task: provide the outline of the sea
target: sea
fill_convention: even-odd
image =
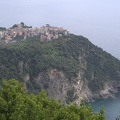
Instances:
[[[99,112],[102,106],[103,107],[104,107],[105,112],[106,120],[116,120],[116,117],[119,116],[120,116],[120,92],[119,92],[117,93],[116,94],[116,98],[112,99],[114,98],[110,98],[98,100],[94,102],[92,102],[90,103],[93,109],[93,112]]]

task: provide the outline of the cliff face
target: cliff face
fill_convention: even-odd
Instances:
[[[79,71],[78,76],[71,81],[72,80],[69,80],[63,72],[59,71],[56,69],[49,69],[48,71],[44,72],[40,72],[34,79],[34,84],[38,84],[37,85],[40,89],[38,90],[46,90],[47,95],[51,98],[52,97],[56,99],[56,100],[61,99],[64,104],[68,103],[69,101],[73,102],[73,101],[79,104],[82,99],[83,99],[88,102],[93,101],[96,99],[105,99],[109,97],[115,98],[115,94],[120,86],[120,82],[118,81],[110,81],[105,83],[103,87],[103,89],[99,90],[96,92],[92,92],[88,85],[88,80],[84,77],[84,73],[82,69],[82,71]],[[31,83],[29,74],[28,73],[25,78],[25,87],[29,92],[29,88],[27,88],[27,83]],[[37,89],[33,88],[31,88],[35,90]]]
[[[88,81],[84,79],[86,78],[83,78],[82,74],[84,73],[80,72],[79,71],[78,77],[73,80],[72,81],[67,78],[63,72],[59,71],[56,69],[50,69],[46,72],[44,72],[38,73],[40,74],[36,77],[34,79],[35,84],[37,84],[39,86],[40,90],[43,89],[45,89],[47,93],[48,96],[50,97],[54,97],[56,100],[61,99],[63,103],[66,103],[70,101],[76,101],[78,104],[83,98],[87,101],[93,100],[92,99],[92,93],[88,87],[87,82]],[[28,73],[26,77],[25,76],[26,81],[25,79],[25,86],[27,90],[27,83],[30,83],[30,79]]]
[[[19,80],[25,83],[24,86],[26,90],[30,93],[31,92],[37,93],[44,89],[45,89],[49,97],[54,97],[56,100],[60,98],[64,103],[68,103],[70,101],[75,101],[79,103],[81,99],[85,99],[87,101],[93,101],[91,100],[106,98],[111,97],[115,97],[114,94],[120,86],[120,61],[96,46],[92,44],[89,40],[81,36],[70,35],[68,36],[64,36],[56,40],[49,42],[45,43],[41,43],[38,41],[31,40],[23,42],[14,43],[9,45],[1,46],[0,51],[0,80],[14,78]]]

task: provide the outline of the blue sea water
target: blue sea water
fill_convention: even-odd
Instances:
[[[118,116],[120,116],[120,93],[119,91],[116,95],[116,98],[114,99],[110,98],[106,99],[98,100],[94,102],[89,103],[93,106],[92,107],[94,112],[99,112],[102,106],[104,106],[105,114],[107,120],[116,120],[114,119]]]

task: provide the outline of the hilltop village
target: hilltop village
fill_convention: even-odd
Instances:
[[[56,27],[52,26],[51,26],[48,24],[46,24],[46,26],[32,28],[31,26],[26,26],[22,21],[20,24],[16,24],[12,26],[13,27],[7,29],[5,28],[0,27],[0,42],[4,43],[8,43],[17,42],[19,40],[25,40],[29,38],[33,38],[37,37],[41,42],[50,41],[64,35],[68,35],[69,33],[69,31],[64,29],[64,28],[61,27],[61,28]]]

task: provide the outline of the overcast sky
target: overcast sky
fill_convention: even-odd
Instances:
[[[13,24],[23,22],[27,25],[35,27],[39,27],[44,25],[48,23],[52,26],[64,27],[64,28],[69,30],[72,33],[79,35],[83,35],[83,36],[88,38],[91,42],[98,46],[103,48],[106,51],[110,53],[116,57],[120,59],[120,0],[0,0],[0,26],[3,27],[11,27]]]

